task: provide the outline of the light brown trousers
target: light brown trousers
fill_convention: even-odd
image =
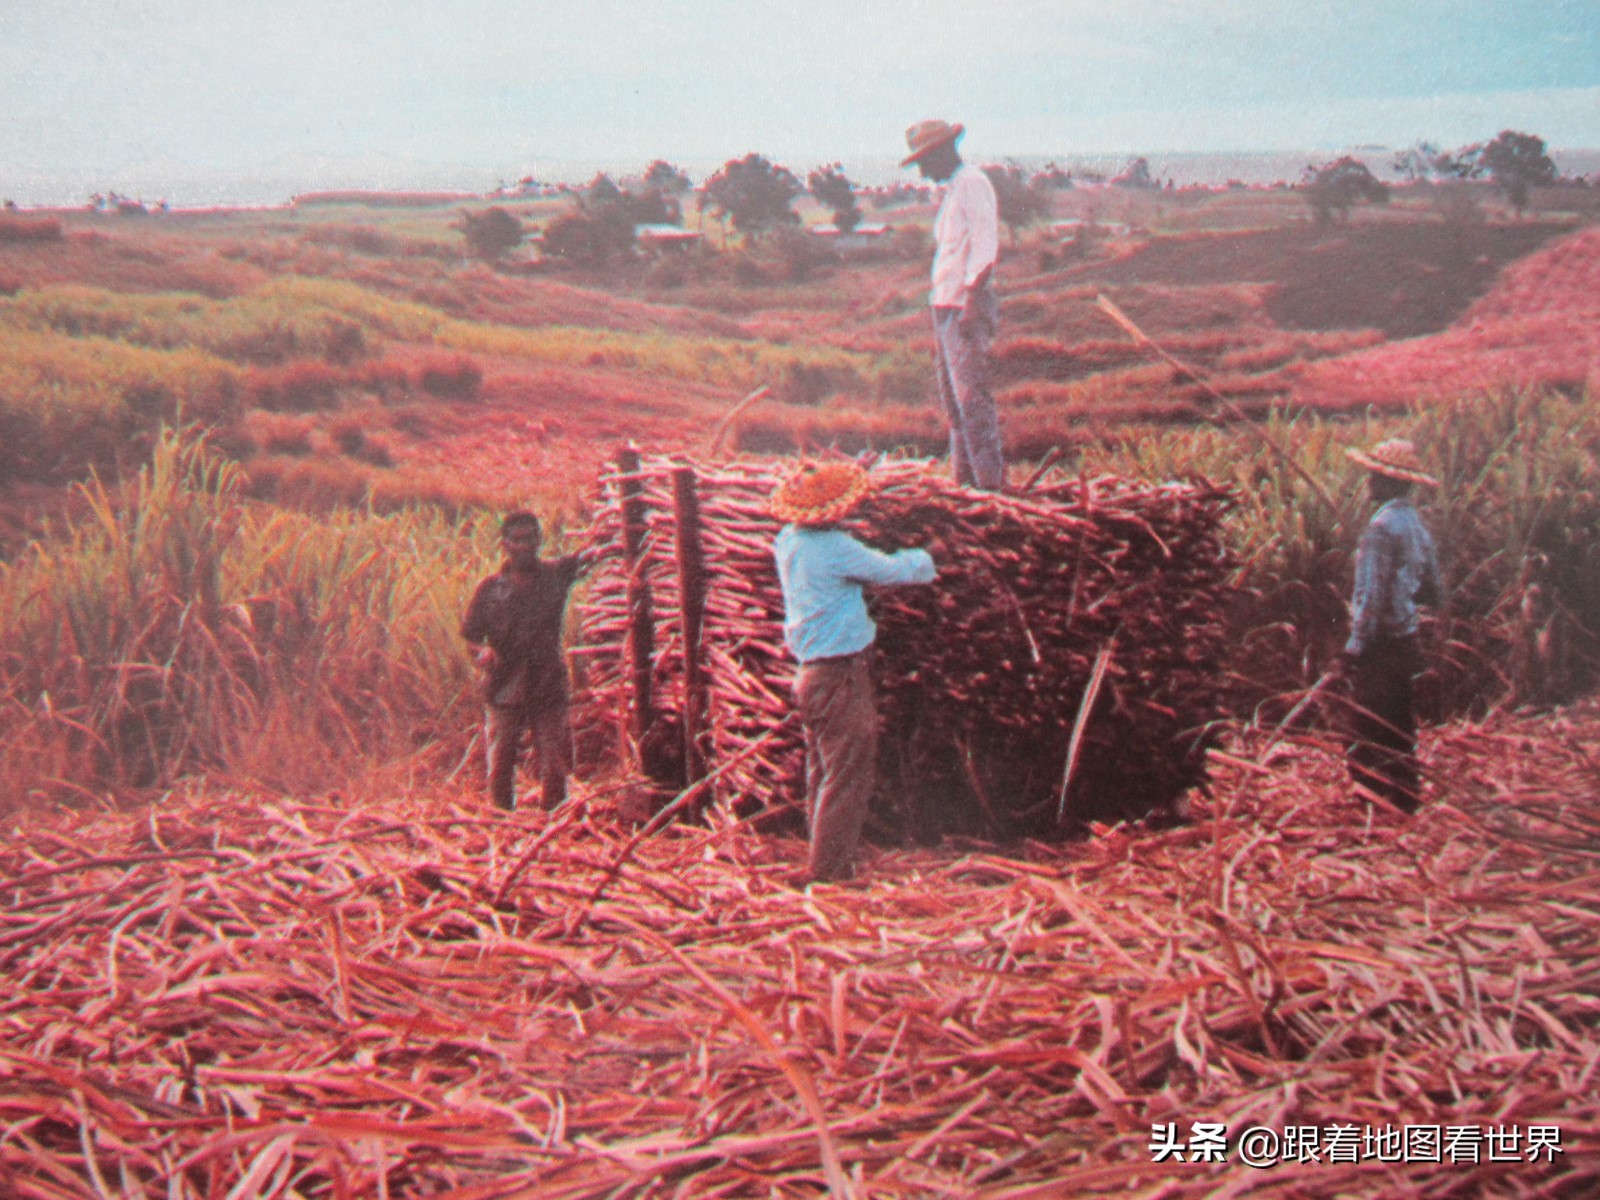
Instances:
[[[869,649],[845,658],[801,664],[795,682],[796,701],[805,731],[807,803],[810,838],[807,874],[814,880],[846,880],[853,875],[855,854],[875,783],[878,730]]]

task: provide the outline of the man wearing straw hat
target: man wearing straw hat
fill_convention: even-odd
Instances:
[[[1438,480],[1424,472],[1412,442],[1394,437],[1369,450],[1347,449],[1348,456],[1367,470],[1369,496],[1378,507],[1360,541],[1356,556],[1351,632],[1345,648],[1355,714],[1348,764],[1358,795],[1370,800],[1375,795],[1405,812],[1415,811],[1420,799],[1412,682],[1422,667],[1418,643],[1418,604],[1438,604],[1443,592],[1434,542],[1411,500],[1414,484],[1437,486]]]
[[[964,163],[955,149],[965,127],[940,120],[926,120],[909,127],[906,136],[910,152],[901,166],[916,165],[923,177],[945,186],[934,227],[935,246],[930,297],[934,329],[935,364],[942,405],[950,427],[950,457],[957,482],[997,491],[1004,483],[1004,461],[996,407],[989,385],[989,353],[997,330],[998,304],[990,277],[999,254],[998,203],[994,188],[984,171]]]
[[[806,740],[806,781],[809,848],[805,878],[816,881],[847,880],[853,876],[855,854],[876,777],[877,723],[870,659],[877,630],[866,609],[863,586],[927,583],[935,578],[934,562],[926,550],[912,549],[886,554],[870,548],[836,526],[868,493],[870,482],[867,470],[852,461],[803,466],[778,486],[771,503],[772,513],[786,524],[775,540],[774,553],[785,605],[784,639],[800,664],[793,689]]]

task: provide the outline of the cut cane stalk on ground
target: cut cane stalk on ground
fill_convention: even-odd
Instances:
[[[9,999],[0,1002],[0,1177],[21,1196],[96,1198],[96,1170],[107,1194],[225,1196],[258,1170],[311,1200],[375,1193],[380,1172],[392,1194],[586,1198],[690,1192],[739,1198],[816,1195],[830,1187],[822,1130],[858,1200],[1077,1193],[1139,1179],[1176,1200],[1247,1191],[1306,1200],[1384,1200],[1398,1194],[1587,1195],[1600,1181],[1592,1003],[1600,944],[1592,903],[1600,829],[1590,803],[1600,707],[1567,712],[1513,715],[1424,735],[1423,753],[1443,799],[1409,822],[1378,815],[1366,834],[1346,801],[1341,760],[1312,746],[1270,776],[1219,762],[1218,804],[1199,798],[1193,826],[1141,835],[1124,828],[1066,847],[895,852],[873,858],[859,887],[795,891],[783,881],[804,853],[800,841],[668,826],[640,843],[597,903],[590,900],[628,836],[596,811],[498,817],[465,790],[347,805],[247,793],[173,794],[159,810],[63,812],[41,817],[0,846]],[[1563,1152],[1551,1161],[1245,1166],[1150,1162],[1151,1123],[1261,1125],[1561,1126]],[[343,964],[328,936],[327,912],[342,914]],[[1247,759],[1266,731],[1232,748]],[[811,1084],[813,1108],[785,1064]]]

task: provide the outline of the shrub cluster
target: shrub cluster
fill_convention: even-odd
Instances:
[[[249,375],[249,395],[253,406],[270,411],[306,412],[335,407],[339,403],[340,393],[350,383],[351,373],[318,360],[297,360],[280,367],[253,369]]]
[[[482,370],[474,360],[464,355],[448,356],[435,356],[424,362],[417,371],[418,385],[428,394],[441,399],[472,400],[477,398],[483,381]]]
[[[477,212],[464,210],[452,227],[461,233],[473,255],[488,262],[498,261],[523,241],[526,232],[519,218],[501,207],[491,207]]]
[[[681,207],[663,188],[676,186],[676,181],[659,171],[661,182],[636,193],[618,186],[604,174],[597,175],[569,209],[548,222],[542,234],[541,253],[547,258],[578,264],[595,265],[628,255],[634,250],[636,226],[647,224],[681,224]]]
[[[62,241],[64,237],[63,227],[59,218],[36,218],[8,215],[0,217],[0,243],[33,243]]]

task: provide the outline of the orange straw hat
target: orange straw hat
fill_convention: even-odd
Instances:
[[[1393,438],[1379,443],[1368,453],[1352,447],[1346,451],[1348,457],[1369,471],[1408,483],[1438,486],[1439,480],[1422,470],[1422,464],[1414,445],[1409,439]]]
[[[871,488],[867,471],[857,463],[848,460],[803,464],[777,487],[771,501],[771,511],[780,521],[805,525],[826,524],[840,519],[852,510]]]
[[[964,133],[964,126],[958,123],[953,125],[943,120],[934,119],[918,122],[907,129],[906,138],[911,153],[900,162],[902,167],[910,166],[925,154],[939,146],[954,141]]]

